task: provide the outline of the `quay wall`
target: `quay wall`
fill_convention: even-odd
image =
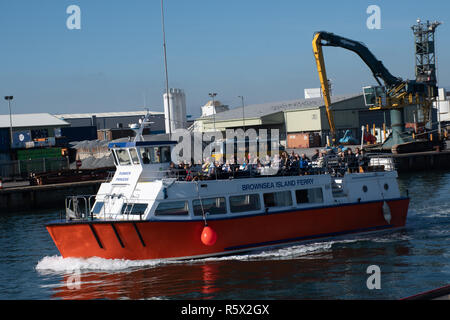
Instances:
[[[66,183],[49,185],[20,187],[3,189],[0,190],[0,214],[14,212],[24,212],[35,211],[45,209],[53,209],[64,210],[65,206],[65,197],[75,195],[92,195],[96,194],[101,184],[105,180],[99,180],[95,181],[87,181],[71,183]]]
[[[434,151],[403,154],[391,155],[394,161],[396,170],[399,172],[409,172],[429,170],[437,170],[450,169],[450,150],[446,150],[440,152]]]

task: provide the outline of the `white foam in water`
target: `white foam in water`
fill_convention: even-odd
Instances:
[[[334,241],[306,244],[276,249],[229,256],[211,257],[202,259],[190,260],[135,260],[113,259],[105,259],[94,257],[85,259],[79,258],[64,258],[60,256],[47,256],[41,259],[36,266],[36,270],[43,272],[57,272],[92,271],[124,271],[128,269],[155,267],[169,264],[192,263],[208,261],[245,260],[274,259],[289,259],[307,255],[314,252],[329,251],[334,243],[342,243],[358,241],[359,240],[343,240],[341,241]]]
[[[247,260],[245,261],[265,259],[287,259],[304,258],[313,253],[325,252],[331,250],[333,244],[342,244],[368,240],[363,238],[355,238],[351,239],[343,239],[330,241],[316,242],[279,248],[269,249],[262,251],[255,251],[247,253],[190,260],[171,260],[163,259],[141,260],[106,259],[95,257],[83,259],[84,258],[64,258],[61,256],[47,256],[41,259],[36,266],[36,270],[40,272],[57,272],[92,271],[125,271],[129,269],[156,267],[169,264],[198,263],[208,261]]]
[[[42,271],[67,272],[71,272],[79,270],[112,271],[119,271],[133,268],[155,266],[166,263],[172,263],[176,261],[152,260],[135,260],[113,259],[105,259],[94,257],[85,259],[79,258],[64,258],[60,256],[46,256],[39,261],[35,270]]]

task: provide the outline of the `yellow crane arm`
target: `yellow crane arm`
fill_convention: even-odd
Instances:
[[[327,77],[322,48],[321,37],[321,33],[316,33],[313,40],[312,44],[318,72],[321,85],[322,94],[324,99],[327,116],[330,129],[330,133],[333,144],[335,143],[335,127],[333,113],[331,109],[331,101],[329,89],[329,83]]]

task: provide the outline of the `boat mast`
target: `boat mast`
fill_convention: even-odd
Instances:
[[[165,30],[164,15],[164,11],[163,0],[161,0],[161,8],[162,26],[163,40],[164,60],[165,68],[166,94],[168,115],[168,127],[169,125],[168,131],[169,135],[169,139],[171,139],[171,127],[170,106],[169,92],[168,75],[167,60],[166,45]]]

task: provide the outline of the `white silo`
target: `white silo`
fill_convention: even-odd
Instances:
[[[169,124],[170,126],[170,132],[173,132],[177,129],[186,128],[186,103],[185,94],[182,89],[178,89],[170,88],[169,91],[169,99],[167,99],[167,94],[165,93],[163,94],[164,106],[166,133],[169,133]],[[169,116],[170,118],[170,125],[169,122]]]

